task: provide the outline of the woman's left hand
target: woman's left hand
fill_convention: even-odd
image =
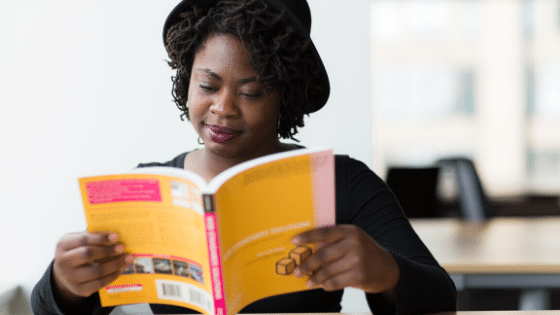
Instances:
[[[298,277],[310,275],[307,283],[308,287],[320,286],[327,291],[341,290],[347,287],[354,287],[370,293],[390,292],[395,289],[399,278],[399,267],[391,254],[381,247],[368,235],[355,225],[340,225],[332,227],[315,229],[296,235],[292,240],[295,245],[301,245],[313,243],[326,245],[319,249],[304,263],[294,271],[294,275]]]

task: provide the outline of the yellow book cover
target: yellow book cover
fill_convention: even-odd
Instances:
[[[331,149],[318,148],[296,150],[266,156],[239,164],[223,172],[207,183],[198,175],[188,171],[169,167],[150,167],[137,169],[125,174],[84,177],[79,180],[89,232],[116,231],[129,252],[134,255],[134,262],[112,283],[99,291],[102,306],[142,303],[170,304],[189,308],[207,314],[235,314],[250,303],[270,296],[306,290],[305,279],[292,276],[292,271],[316,250],[315,245],[295,247],[291,243],[291,237],[306,230],[335,224],[334,169],[334,157]]]

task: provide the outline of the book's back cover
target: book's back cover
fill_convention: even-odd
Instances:
[[[143,173],[87,177],[79,179],[87,224],[89,232],[117,232],[127,251],[134,255],[134,261],[114,282],[99,291],[102,306],[111,306],[140,303],[161,303],[181,306],[213,314],[213,299],[211,291],[210,274],[200,190],[195,184],[183,178],[159,174],[149,174]],[[163,172],[162,168],[142,169],[143,172]]]

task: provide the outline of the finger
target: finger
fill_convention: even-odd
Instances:
[[[116,280],[120,276],[120,272],[115,272],[104,277],[85,283],[81,284],[77,286],[76,291],[80,293],[80,295],[87,297]]]
[[[96,292],[102,288],[108,285],[120,276],[124,267],[115,271],[104,276],[85,282],[78,284],[73,291],[77,291],[81,295],[85,297],[89,296]]]
[[[353,283],[355,276],[355,272],[352,268],[327,279],[320,283],[316,283],[312,281],[308,281],[307,285],[311,287],[320,286],[326,291],[335,291],[344,289],[345,287],[349,287]]]
[[[294,270],[294,275],[298,277],[315,273],[322,267],[342,258],[345,254],[347,252],[347,248],[341,242],[329,245],[319,250],[310,257],[301,265]]]
[[[131,255],[122,255],[122,257],[114,258],[113,260],[103,264],[91,264],[87,266],[75,267],[70,268],[66,267],[59,267],[56,261],[53,269],[55,277],[58,284],[63,284],[66,289],[76,296],[86,297],[100,289],[105,281],[112,281],[132,262],[133,258]],[[61,268],[65,268],[65,272],[61,272]]]
[[[292,243],[295,245],[300,245],[312,243],[318,243],[322,242],[329,243],[333,243],[338,241],[342,239],[346,234],[346,227],[341,225],[340,226],[320,228],[307,231],[299,234],[292,238]]]
[[[309,277],[308,282],[308,287],[314,287],[318,285],[322,285],[332,278],[347,272],[351,270],[355,265],[347,259],[342,258],[334,261],[329,264],[323,266],[319,269],[313,275]]]
[[[90,233],[86,231],[84,232],[80,232],[68,234],[63,237],[58,243],[57,247],[63,251],[65,251],[82,246],[92,245],[103,246],[110,246],[117,243],[119,238],[117,233],[110,232]]]
[[[70,250],[60,254],[56,259],[62,264],[75,267],[89,264],[95,261],[105,259],[123,254],[125,252],[125,248],[123,244],[119,243],[111,246],[99,246],[91,245],[79,247]]]
[[[108,259],[104,262],[99,262],[91,263],[87,265],[76,267],[69,280],[70,280],[79,285],[85,285],[90,282],[95,282],[117,272],[122,272],[133,260],[132,255],[124,254],[119,256]]]

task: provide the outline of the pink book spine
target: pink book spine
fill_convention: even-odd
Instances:
[[[334,156],[332,150],[329,150],[316,153],[313,153],[311,157],[313,170],[313,192],[315,211],[314,215],[315,227],[326,227],[335,225],[335,193],[334,189],[335,185],[334,180],[335,175],[334,164]]]
[[[218,235],[216,227],[216,220],[215,213],[205,213],[205,223],[207,240],[210,262],[210,269],[214,300],[215,314],[220,315],[226,314],[226,308],[223,288],[221,259],[219,251],[219,246]]]

